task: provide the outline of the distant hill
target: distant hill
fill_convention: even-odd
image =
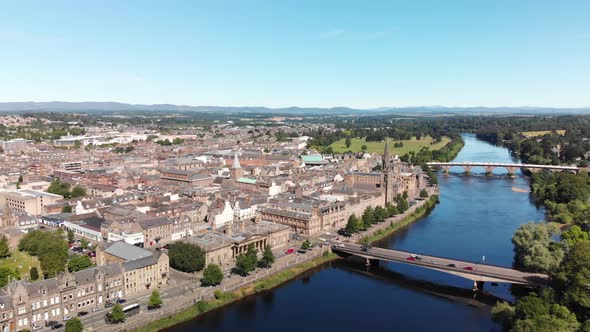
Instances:
[[[225,112],[238,113],[242,112],[255,113],[277,113],[309,115],[328,114],[382,114],[395,113],[408,115],[413,114],[507,114],[575,114],[590,113],[590,108],[560,108],[538,107],[455,107],[433,106],[407,107],[383,107],[372,109],[356,109],[345,107],[323,108],[305,108],[297,107],[277,108],[255,107],[196,106],[165,104],[155,104],[151,105],[141,104],[130,104],[114,102],[67,102],[55,101],[53,102],[0,102],[0,112],[4,113],[11,112],[112,112],[139,111],[180,112]]]

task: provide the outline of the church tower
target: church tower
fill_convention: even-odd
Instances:
[[[232,167],[230,171],[233,178],[235,180],[239,179],[239,178],[243,177],[244,171],[241,167],[238,157],[238,151],[236,148],[235,153]]]
[[[389,142],[387,138],[386,138],[384,154],[383,153],[382,164],[381,187],[383,191],[385,200],[384,201],[385,204],[394,203],[395,199],[394,187],[395,177],[395,166],[394,161],[390,155],[389,146]]]

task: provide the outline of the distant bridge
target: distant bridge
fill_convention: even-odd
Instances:
[[[429,162],[426,164],[430,167],[438,167],[442,169],[446,172],[448,172],[450,168],[455,166],[462,167],[466,173],[471,173],[472,167],[480,167],[484,168],[487,174],[491,174],[495,168],[505,168],[509,173],[514,174],[517,169],[524,169],[533,172],[538,172],[543,170],[560,171],[568,171],[576,173],[579,173],[579,168],[575,166],[540,165],[533,164],[511,163],[502,163],[480,162],[472,162],[466,161],[464,162]]]
[[[414,253],[404,251],[374,247],[370,247],[364,252],[360,244],[335,244],[332,248],[333,251],[365,258],[369,262],[372,260],[379,260],[396,262],[438,271],[454,275],[474,281],[474,289],[482,288],[484,282],[498,282],[527,285],[545,285],[549,280],[549,276],[544,274],[523,272],[510,268],[486,264],[420,254],[417,258]]]

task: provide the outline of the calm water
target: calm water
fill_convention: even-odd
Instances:
[[[419,331],[500,331],[499,327],[490,320],[488,297],[478,295],[478,300],[472,300],[471,281],[437,272],[395,263],[386,263],[368,272],[363,267],[347,263],[338,263],[311,272],[274,290],[244,300],[173,328],[168,331],[282,331],[360,331],[364,330]],[[544,210],[536,207],[527,193],[516,192],[513,188],[528,188],[528,180],[521,176],[514,178],[440,174],[439,179],[441,190],[441,203],[426,217],[404,230],[381,242],[381,246],[481,262],[483,256],[488,263],[508,266],[512,265],[512,251],[511,236],[520,224],[532,220],[537,221],[544,218]],[[471,136],[465,136],[466,145],[455,160],[507,162],[513,160],[507,150],[477,140]],[[501,284],[496,287],[487,284],[484,289],[495,296],[508,299],[512,298],[508,285]]]

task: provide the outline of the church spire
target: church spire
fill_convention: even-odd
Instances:
[[[386,139],[383,158],[382,163],[382,167],[383,169],[387,169],[389,166],[390,161],[389,142],[388,138],[386,138]]]
[[[241,167],[238,157],[238,151],[236,148],[235,152],[233,164],[233,168],[236,169],[242,168]]]

